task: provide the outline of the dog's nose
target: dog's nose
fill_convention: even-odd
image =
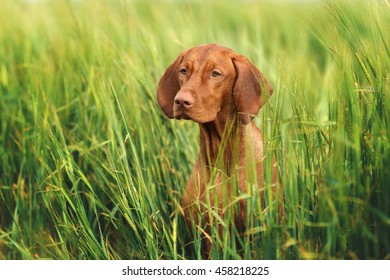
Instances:
[[[184,109],[188,109],[192,107],[194,103],[194,100],[190,93],[178,93],[175,98],[174,101],[175,106],[180,107],[181,107]]]

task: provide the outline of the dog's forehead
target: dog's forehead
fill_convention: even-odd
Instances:
[[[231,49],[218,45],[214,44],[208,44],[206,45],[202,45],[194,47],[188,50],[182,62],[191,61],[197,61],[201,64],[204,62],[209,62],[222,64],[229,61],[229,57],[234,53]]]

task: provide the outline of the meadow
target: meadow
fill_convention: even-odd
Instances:
[[[390,3],[385,0],[347,1],[201,1],[91,1],[26,1],[3,0],[0,11],[0,259],[200,259],[202,233],[196,224],[191,231],[184,222],[180,201],[189,173],[197,155],[199,130],[195,122],[168,120],[158,106],[156,96],[157,83],[164,71],[180,52],[195,45],[214,42],[231,48],[245,55],[258,66],[274,87],[274,94],[254,120],[264,132],[265,166],[265,188],[269,187],[273,156],[285,197],[285,215],[282,220],[272,203],[266,201],[264,208],[260,207],[255,194],[249,193],[238,198],[248,200],[247,229],[244,235],[228,229],[222,237],[217,237],[217,225],[212,231],[213,259],[390,259]],[[228,221],[219,221],[226,229],[232,228]]]

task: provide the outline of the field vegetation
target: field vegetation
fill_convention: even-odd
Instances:
[[[213,259],[390,259],[390,5],[388,1],[306,1],[299,3],[288,1],[91,1],[38,1],[2,0],[0,12],[0,259],[201,259],[202,230],[195,225],[191,231],[185,225],[180,204],[181,197],[198,149],[198,126],[192,122],[168,120],[158,106],[156,96],[157,83],[166,68],[181,51],[195,45],[212,42],[227,46],[245,55],[258,66],[274,87],[274,93],[255,120],[264,133],[265,152],[265,188],[269,188],[274,156],[285,197],[285,217],[281,219],[275,206],[267,198],[263,209],[255,193],[241,194],[236,198],[248,200],[247,234],[237,234],[229,220],[216,222],[211,231]],[[218,222],[228,229],[222,237],[216,236]]]

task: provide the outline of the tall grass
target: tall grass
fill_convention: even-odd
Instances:
[[[165,119],[156,102],[156,85],[164,70],[182,50],[201,43],[216,42],[230,47],[246,55],[257,65],[274,86],[274,95],[255,120],[265,134],[265,185],[269,188],[274,156],[285,198],[285,218],[279,220],[277,207],[265,198],[265,209],[261,208],[253,192],[240,197],[248,202],[247,233],[235,235],[234,227],[219,238],[217,225],[210,230],[214,246],[212,258],[229,259],[377,259],[390,258],[390,159],[389,98],[390,36],[389,31],[390,7],[387,1],[330,1],[301,4],[262,2],[190,1],[42,1],[34,2],[4,0],[0,12],[0,259],[201,259],[202,230],[198,227],[186,228],[180,205],[181,196],[197,152],[198,129],[195,123]],[[229,228],[229,220],[221,221]]]

